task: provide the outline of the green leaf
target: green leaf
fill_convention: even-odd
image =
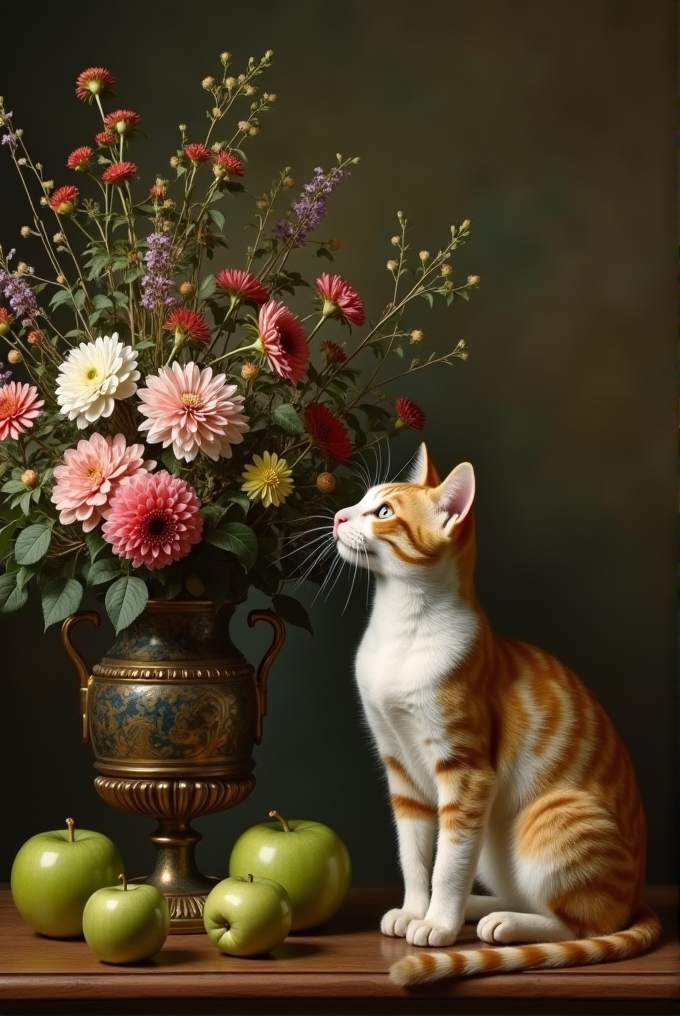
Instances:
[[[425,293],[419,294],[422,298],[426,300],[431,308],[433,307],[433,297],[432,293],[427,292]]]
[[[464,300],[469,301],[469,294],[466,290],[462,289],[459,294]]]
[[[66,289],[61,289],[54,294],[50,300],[50,306],[54,308],[65,303],[73,303],[71,292]]]
[[[18,503],[20,507],[23,514],[27,516],[30,512],[31,507],[32,493],[34,493],[30,490],[28,490],[18,498]]]
[[[27,487],[19,480],[8,480],[1,488],[2,492],[9,493],[24,493]]]
[[[335,261],[332,255],[328,249],[320,245],[316,252],[316,256],[320,258],[325,258],[330,261]]]
[[[10,613],[19,609],[27,602],[28,596],[28,592],[24,585],[18,585],[18,574],[17,572],[3,574],[0,578],[0,613]]]
[[[204,520],[207,529],[215,528],[225,515],[227,510],[226,508],[216,504],[210,504],[202,507],[200,513]]]
[[[73,302],[77,310],[81,310],[85,303],[87,296],[86,292],[82,288],[78,288],[73,295]]]
[[[33,524],[22,530],[17,539],[15,546],[15,560],[20,565],[28,565],[36,563],[44,557],[50,545],[52,534],[51,528],[42,524]]]
[[[112,308],[113,304],[112,300],[104,294],[96,294],[93,299],[93,307],[97,310]]]
[[[89,568],[87,576],[87,584],[92,586],[106,583],[120,577],[121,573],[120,561],[111,558],[95,561]]]
[[[228,523],[217,529],[210,530],[204,534],[203,541],[227,551],[234,553],[244,566],[246,572],[250,570],[256,561],[258,550],[257,537],[251,528],[242,523]]]
[[[313,634],[312,624],[307,612],[300,602],[294,598],[283,594],[277,594],[272,599],[272,604],[274,609],[283,620],[295,626],[303,628]]]
[[[161,453],[161,461],[165,467],[173,476],[177,476],[180,474],[181,464],[174,454],[172,448],[168,448]]]
[[[304,426],[294,407],[289,403],[284,403],[274,408],[271,414],[272,422],[278,426],[286,433],[293,435],[305,434]]]
[[[149,348],[155,346],[155,342],[151,340],[143,340],[135,343],[133,347],[135,351],[144,349]]]
[[[63,620],[78,610],[83,596],[83,588],[79,581],[72,578],[61,577],[50,581],[45,585],[42,591],[42,605],[45,624],[45,630],[51,625]]]
[[[249,428],[251,433],[266,429],[269,424],[269,420],[266,414],[262,414],[249,421]]]
[[[94,562],[101,551],[107,547],[108,545],[98,530],[93,530],[85,534],[85,539],[89,556],[91,562]]]
[[[242,510],[245,516],[251,508],[251,501],[247,494],[242,492],[231,492],[228,498],[228,502],[238,505]]]
[[[221,232],[224,227],[225,221],[225,217],[223,213],[219,210],[215,208],[210,208],[208,212],[209,217],[216,225]]]
[[[146,585],[142,580],[133,576],[122,576],[108,589],[105,600],[105,604],[108,615],[114,626],[116,634],[131,624],[133,620],[141,614],[145,607],[148,599],[148,593]]]
[[[214,275],[208,275],[201,282],[198,292],[198,299],[203,300],[208,299],[216,290],[216,280]]]
[[[12,521],[0,529],[0,558],[1,560],[17,527],[18,523],[17,521]]]

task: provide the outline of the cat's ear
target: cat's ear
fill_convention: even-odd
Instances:
[[[465,462],[458,465],[437,488],[431,492],[431,496],[438,510],[446,516],[446,520],[444,524],[444,533],[449,536],[454,527],[465,518],[473,504],[475,492],[475,479],[473,467],[470,463]]]
[[[420,446],[417,452],[408,477],[408,482],[422,486],[431,487],[436,487],[441,484],[441,480],[434,465],[424,442]]]

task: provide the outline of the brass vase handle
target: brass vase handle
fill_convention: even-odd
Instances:
[[[72,634],[74,628],[82,621],[87,621],[98,627],[101,621],[100,616],[96,611],[83,610],[75,613],[67,618],[62,624],[61,633],[62,644],[73,663],[78,674],[80,685],[80,701],[82,716],[82,734],[84,743],[89,744],[90,738],[88,721],[89,699],[90,689],[93,681],[86,663],[74,644]]]
[[[265,621],[271,625],[274,630],[274,639],[269,649],[263,658],[257,670],[255,677],[257,692],[258,715],[256,724],[255,743],[259,745],[262,739],[263,718],[266,714],[267,698],[267,678],[271,665],[282,647],[285,637],[285,625],[277,613],[271,609],[252,610],[247,617],[249,628],[259,621]]]

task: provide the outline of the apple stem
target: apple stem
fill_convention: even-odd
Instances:
[[[127,890],[127,881],[124,873],[118,876],[118,880],[123,883],[122,884],[123,891]]]
[[[252,883],[253,881],[253,875],[250,873],[248,873],[247,877],[249,882]]]
[[[74,842],[75,838],[74,833],[74,818],[67,818],[65,821],[68,828],[68,842]]]
[[[269,817],[278,819],[281,823],[285,832],[290,832],[292,831],[288,823],[285,818],[280,815],[277,811],[271,810],[269,813]]]

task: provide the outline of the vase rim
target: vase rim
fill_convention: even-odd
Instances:
[[[149,599],[146,604],[145,608],[164,613],[181,612],[193,611],[198,612],[216,608],[213,600],[209,600],[183,599],[169,600]],[[244,602],[244,598],[226,598],[220,606],[235,606]]]

